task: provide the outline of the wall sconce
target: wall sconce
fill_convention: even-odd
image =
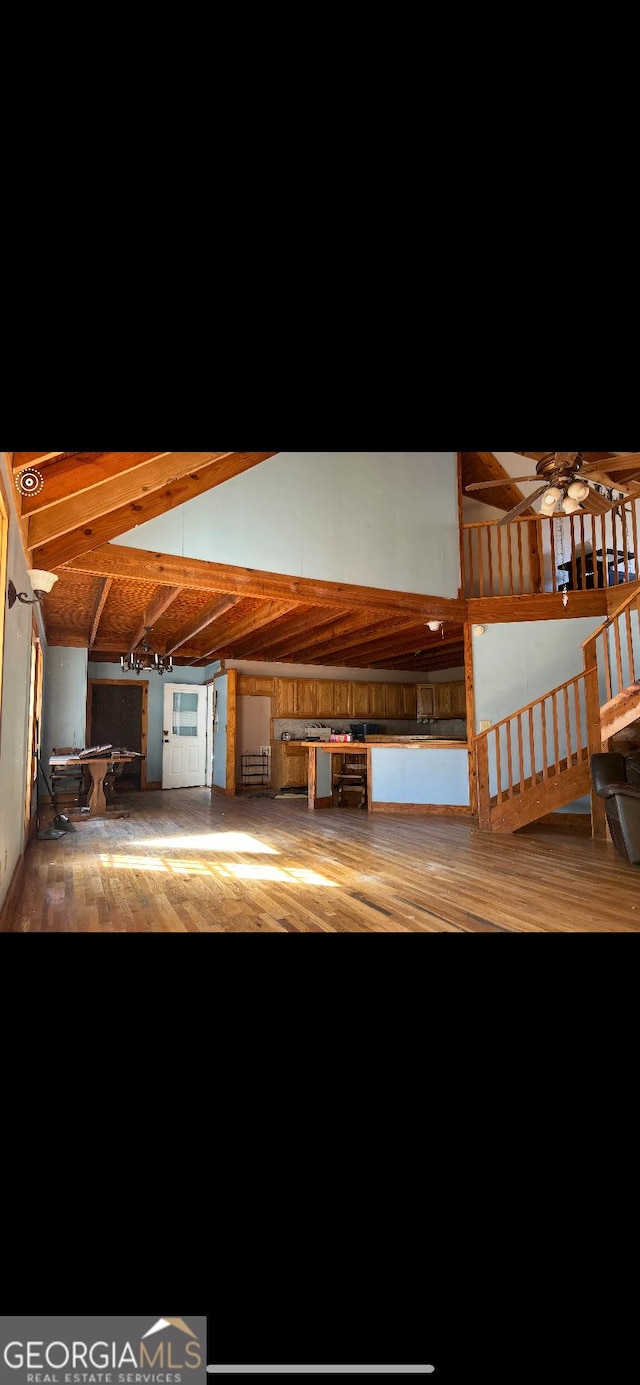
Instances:
[[[52,589],[59,575],[40,570],[28,570],[28,576],[35,595],[32,599],[24,592],[18,592],[11,579],[8,584],[7,595],[9,610],[18,601],[24,604],[39,604]]]

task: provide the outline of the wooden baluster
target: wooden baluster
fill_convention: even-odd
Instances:
[[[512,534],[513,526],[509,525],[505,528],[507,547],[509,574],[509,595],[515,595],[514,580],[513,561]],[[520,529],[520,525],[516,525],[516,529]]]
[[[572,574],[573,590],[577,590],[579,585],[577,574],[576,547],[574,517],[570,514],[569,518]]]
[[[550,528],[550,543],[551,561],[553,588],[554,593],[558,592],[558,586],[556,562],[555,541],[554,521],[550,518],[549,522]]]
[[[524,754],[523,747],[523,737],[522,714],[518,714],[517,720],[518,742],[518,748],[520,768],[520,786],[521,794],[525,792]]]
[[[474,598],[475,594],[474,560],[473,555],[473,540],[475,531],[471,529],[468,532],[469,547],[468,564],[468,595]]]
[[[616,509],[611,511],[612,533],[613,555],[613,576],[612,585],[618,585],[618,545],[616,521]]]
[[[580,683],[577,679],[574,683],[574,693],[576,724],[576,733],[578,760],[581,761],[588,757],[588,748],[586,744],[583,744],[582,721],[580,699]]]
[[[530,708],[528,713],[529,723],[529,741],[530,749],[531,769],[532,785],[536,785],[536,765],[535,742],[534,721],[533,708]]]
[[[488,543],[488,563],[489,585],[489,595],[494,597],[495,593],[494,589],[493,550],[493,545],[492,538],[495,526],[491,526],[487,531]]]
[[[581,551],[580,556],[581,560],[580,565],[581,569],[580,582],[580,586],[581,590],[586,590],[586,584],[585,561],[586,556],[585,545],[584,516],[581,512],[579,517],[580,533],[580,547]]]
[[[549,775],[548,757],[547,736],[546,707],[546,700],[542,700],[540,705],[541,707],[541,720],[542,736],[543,756],[542,777],[544,782],[548,781]]]
[[[602,634],[605,670],[605,683],[608,702],[613,698],[611,664],[610,653],[609,632],[610,628],[608,625]]]
[[[635,497],[630,501],[631,507],[632,527],[634,559],[634,571],[637,581],[639,576],[638,561],[638,531],[636,501]]]
[[[620,620],[619,617],[614,620],[614,626],[616,653],[616,657],[618,681],[617,693],[623,692],[624,685],[622,659],[621,641],[620,632]]]
[[[629,661],[629,683],[635,683],[635,667],[633,645],[633,638],[631,618],[631,608],[627,607],[625,614],[627,631],[627,642]]]
[[[585,651],[585,688],[588,753],[589,758],[602,752],[602,737],[600,699],[599,693],[596,644],[594,640]],[[600,798],[591,783],[592,836],[598,839],[606,839],[607,830],[604,800]]]
[[[517,531],[518,553],[519,581],[519,590],[518,594],[522,595],[525,594],[524,579],[523,551],[522,538],[522,524],[517,522],[515,526]]]
[[[499,589],[498,596],[504,596],[503,577],[503,537],[508,526],[501,528],[497,526],[496,532],[498,555],[498,573]]]
[[[479,529],[477,532],[478,536],[479,566],[479,594],[482,599],[485,595],[485,571],[482,540],[483,530]]]
[[[601,564],[602,570],[601,587],[606,589],[608,585],[608,567],[607,556],[606,519],[604,514],[600,515],[601,535],[601,547],[602,557]]]
[[[592,513],[591,518],[591,544],[592,552],[593,580],[594,590],[597,586],[597,566],[596,549],[597,545],[596,534],[596,524],[595,517]]]
[[[569,692],[568,685],[563,689],[565,724],[565,731],[567,758],[568,767],[572,767],[573,763],[573,750],[571,728]]]
[[[540,553],[541,553],[542,537],[541,522],[537,520],[527,524],[529,547],[529,559],[531,594],[538,594],[544,592],[544,584]]]
[[[513,798],[514,779],[513,774],[512,743],[512,721],[510,720],[506,723],[507,753],[507,758],[509,782],[508,795],[509,800]]]
[[[554,692],[552,696],[553,725],[554,743],[555,770],[556,776],[560,771],[560,749],[557,692]]]
[[[621,510],[622,539],[624,554],[624,577],[625,583],[629,582],[629,569],[628,546],[628,530],[626,508],[623,503]]]
[[[496,752],[497,793],[497,799],[499,806],[503,801],[501,759],[500,734],[500,729],[495,730]]]
[[[479,830],[484,831],[491,831],[491,806],[489,760],[489,738],[487,734],[476,739],[476,758],[478,797]]]

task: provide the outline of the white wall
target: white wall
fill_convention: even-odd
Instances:
[[[43,705],[43,748],[42,761],[48,778],[48,761],[54,747],[71,746],[81,748],[85,747],[88,649],[76,648],[64,648],[53,646],[48,651],[47,674]],[[110,673],[103,676],[114,676]]]
[[[457,452],[283,452],[192,501],[115,539],[117,544],[285,574],[456,598],[460,584],[457,469]]]
[[[469,806],[469,774],[467,750],[377,749],[372,746],[372,802],[448,806]]]
[[[242,754],[259,753],[262,746],[270,747],[271,735],[271,717],[272,699],[268,697],[257,697],[242,695],[237,697],[236,779],[236,783],[242,783]]]
[[[295,678],[310,678],[331,680],[410,684],[420,684],[437,680],[427,671],[416,672],[372,669],[274,663],[226,659],[225,669],[234,669],[244,674],[266,677]],[[441,681],[454,681],[448,670]]]
[[[3,662],[2,701],[0,712],[0,908],[6,897],[15,869],[24,849],[24,821],[28,749],[27,745],[31,647],[32,613],[36,608],[16,601],[11,611],[6,604],[6,590],[1,590],[0,598],[5,604],[5,622]],[[7,581],[11,579],[19,592],[32,594],[22,547],[15,498],[15,483],[4,453],[0,451],[0,470],[9,511],[9,530],[7,560]],[[45,665],[45,695],[48,670],[42,624],[39,618]]]
[[[187,684],[202,685],[205,681],[206,670],[201,668],[175,667],[170,677],[151,671],[146,675],[149,687],[148,705],[146,778],[148,783],[161,783],[163,771],[163,744],[164,688],[169,684]],[[121,679],[139,684],[144,676],[122,671],[120,664],[113,664],[92,662],[88,668],[88,677],[102,679]],[[86,668],[83,697],[86,703]],[[83,652],[66,650],[57,652],[69,654]],[[84,744],[84,720],[81,745]]]

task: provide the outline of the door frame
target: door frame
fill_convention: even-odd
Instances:
[[[141,778],[140,787],[142,792],[147,789],[146,765],[148,730],[148,698],[149,680],[141,680],[134,683],[132,679],[115,679],[89,678],[87,686],[86,743],[87,747],[91,745],[92,695],[94,686],[107,685],[133,687],[141,690],[141,752],[144,757],[141,761]]]
[[[32,615],[32,624],[29,669],[29,696],[27,730],[27,757],[25,799],[25,841],[29,842],[36,834],[37,824],[34,814],[34,801],[39,770],[37,758],[40,754],[40,746],[42,722],[43,676],[44,660],[39,630],[35,619]]]
[[[165,694],[168,687],[179,688],[186,692],[205,693],[204,703],[205,709],[204,715],[205,723],[204,733],[205,747],[204,780],[202,787],[208,787],[207,778],[207,769],[210,758],[210,744],[206,720],[208,715],[209,699],[209,685],[190,683],[181,684],[177,678],[175,682],[165,684],[163,690],[162,726],[164,726],[165,715],[164,711],[165,701]],[[163,746],[162,753],[162,779],[160,787],[164,790],[164,770],[165,766],[164,747],[170,743],[165,741],[163,729],[162,742]],[[179,669],[174,668],[174,674],[179,673]],[[209,767],[209,775],[211,779],[211,771]]]
[[[226,751],[225,790],[212,783],[211,788],[212,793],[223,793],[227,796],[235,797],[237,792],[236,781],[237,708],[237,692],[238,670],[221,668],[211,681],[215,684],[218,678],[227,677],[227,706]],[[214,717],[217,713],[217,693],[214,705]]]

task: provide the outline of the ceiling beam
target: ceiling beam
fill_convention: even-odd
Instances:
[[[165,651],[167,655],[171,655],[190,640],[206,629],[218,619],[236,605],[239,600],[237,596],[226,595],[218,598],[199,615],[195,620],[190,622],[177,636],[171,636],[172,643],[170,643]]]
[[[168,455],[157,452],[81,452],[63,456],[56,464],[45,469],[43,476],[44,485],[39,493],[22,497],[22,517],[30,517],[61,502],[83,494],[97,485],[134,470],[155,458]]]
[[[411,629],[424,635],[423,625],[417,625],[415,616],[392,622],[387,617],[382,622],[377,615],[364,623],[360,620],[357,626],[352,623],[351,630],[342,635],[328,639],[325,634],[294,649],[295,662],[304,663],[309,655],[316,659],[320,659],[331,665],[331,655],[337,652],[343,653],[350,649],[372,644],[377,640],[391,643],[397,633]]]
[[[126,502],[88,522],[84,520],[66,532],[43,543],[35,543],[32,548],[34,566],[41,566],[46,570],[55,570],[118,536],[207,492],[217,486],[259,464],[277,453],[247,453],[237,452],[224,455],[178,479]],[[211,457],[216,454],[199,454]],[[41,519],[50,512],[44,511]],[[172,454],[178,457],[186,454]]]
[[[334,654],[334,659],[344,660],[348,663],[351,658],[360,664],[364,659],[368,662],[372,660],[382,660],[386,657],[392,658],[412,651],[429,652],[435,646],[436,642],[432,645],[424,638],[424,632],[416,631],[415,635],[409,634],[402,634],[395,638],[379,639],[368,644],[363,642],[362,646],[338,651]],[[459,643],[460,637],[459,631],[455,636],[451,636],[449,640],[437,640],[437,649],[441,649],[449,644]]]
[[[89,651],[93,648],[97,635],[103,611],[113,582],[113,578],[105,578],[101,584],[93,614],[92,622],[88,645]]]
[[[68,494],[56,504],[30,517],[28,532],[28,547],[39,548],[70,532],[80,524],[86,525],[126,504],[130,504],[189,473],[201,472],[209,465],[229,458],[230,453],[184,452],[165,452],[154,456],[142,464],[133,466],[93,486],[88,490]]]
[[[250,657],[253,652],[268,649],[282,649],[286,651],[300,636],[308,634],[310,628],[314,630],[323,629],[341,616],[347,618],[350,613],[345,610],[341,612],[330,610],[322,612],[318,607],[307,607],[293,619],[285,616],[273,624],[273,629],[265,634],[261,631],[254,632],[247,642],[243,640],[239,657],[243,659]]]
[[[317,623],[307,620],[306,631],[296,640],[279,641],[272,654],[275,659],[290,652],[296,655],[292,662],[301,662],[297,657],[297,650],[310,650],[317,646],[336,644],[349,634],[358,631],[360,640],[363,632],[367,629],[373,620],[380,621],[380,614],[361,610],[348,614],[328,626],[325,624],[318,628]]]
[[[12,455],[12,466],[14,471],[19,471],[32,466],[37,467],[44,462],[69,455],[72,455],[64,452],[14,452]]]
[[[463,599],[454,599],[284,575],[116,545],[106,544],[62,565],[70,570],[87,572],[96,575],[148,580],[167,585],[175,585],[207,591],[235,593],[244,597],[287,600],[324,606],[359,607],[375,612],[390,612],[394,615],[414,612],[425,620],[438,619],[461,624],[465,621],[467,602]]]
[[[297,609],[297,604],[272,601],[258,608],[242,620],[235,629],[219,637],[218,642],[211,648],[199,655],[198,659],[208,659],[215,656],[236,657],[235,650],[245,635],[259,628],[261,629],[278,620],[289,612]]]
[[[175,601],[183,588],[177,587],[160,587],[146,608],[142,621],[136,628],[127,647],[131,651],[135,650],[141,642],[147,630],[153,628],[154,625]]]

